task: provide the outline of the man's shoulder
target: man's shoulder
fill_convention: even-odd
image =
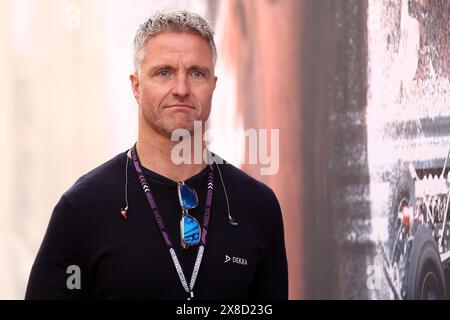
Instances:
[[[118,188],[121,183],[123,184],[125,180],[125,165],[126,153],[123,152],[95,168],[83,175],[64,193],[63,197],[67,198],[71,202],[77,202],[83,199],[99,197],[103,194],[113,192]]]
[[[242,170],[228,163],[224,163],[219,165],[230,202],[234,205],[234,213],[244,221],[252,221],[251,225],[257,226],[263,230],[269,230],[275,225],[282,224],[281,209],[278,199],[273,190],[267,185],[246,173]]]

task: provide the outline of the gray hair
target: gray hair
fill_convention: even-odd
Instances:
[[[214,34],[212,27],[204,18],[197,14],[182,10],[176,10],[174,11],[158,12],[138,28],[134,41],[134,65],[136,74],[139,75],[141,65],[144,59],[144,47],[149,39],[160,33],[169,31],[182,32],[192,32],[198,34],[204,38],[208,43],[212,53],[213,63],[215,65],[217,58],[217,51],[213,36]]]

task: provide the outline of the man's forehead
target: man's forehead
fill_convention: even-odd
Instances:
[[[146,45],[144,60],[152,65],[164,65],[175,66],[181,63],[184,65],[202,66],[206,68],[210,68],[212,63],[212,53],[206,40],[200,36],[192,33],[187,33],[187,37],[181,38],[177,38],[177,33],[161,33],[162,37],[156,36],[149,39]],[[188,37],[192,34],[195,38]]]
[[[189,47],[209,47],[208,41],[200,35],[196,33],[192,32],[179,32],[165,31],[151,37],[147,40],[146,47],[151,47],[152,49],[171,50],[179,48],[179,49]]]
[[[208,68],[208,69],[212,67],[212,63],[211,58],[207,57],[208,56],[203,57],[193,56],[191,57],[183,55],[160,55],[156,53],[149,52],[146,56],[144,60],[150,67],[161,66],[166,66],[174,68],[182,67],[184,68],[197,67],[204,68]]]

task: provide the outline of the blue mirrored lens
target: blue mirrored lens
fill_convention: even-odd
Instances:
[[[195,219],[188,215],[185,215],[182,220],[183,228],[182,233],[183,231],[183,238],[184,242],[188,245],[195,245],[199,243],[201,230],[199,224]]]
[[[184,184],[180,184],[178,185],[179,191],[180,204],[183,208],[188,209],[192,209],[198,206],[198,198],[195,190],[191,187]]]

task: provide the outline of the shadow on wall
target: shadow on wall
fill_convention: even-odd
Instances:
[[[370,208],[367,196],[369,192],[369,175],[367,159],[367,128],[365,118],[365,112],[367,97],[367,1],[305,1],[303,16],[303,30],[308,30],[303,34],[301,45],[304,51],[302,62],[304,69],[302,75],[302,144],[305,176],[303,181],[305,201],[302,205],[305,212],[306,260],[307,297],[317,299],[365,299],[369,297],[366,285],[366,273],[368,257],[374,254],[374,245],[366,238],[370,233]]]

